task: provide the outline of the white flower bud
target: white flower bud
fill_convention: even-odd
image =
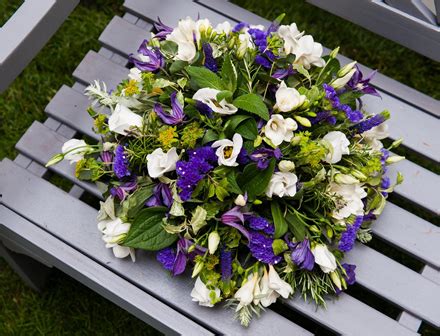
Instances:
[[[334,181],[339,184],[355,184],[359,183],[359,180],[350,175],[344,174],[336,174],[334,177]]]
[[[387,164],[391,164],[399,162],[405,159],[406,158],[402,156],[398,156],[397,155],[389,157],[386,161]]]
[[[336,90],[344,87],[350,80],[356,71],[356,69],[352,69],[342,77],[336,79],[330,84],[334,87],[332,88],[336,89]]]
[[[195,277],[200,273],[204,266],[204,263],[201,261],[197,262],[196,263],[193,270],[192,277],[193,278]]]
[[[246,204],[246,200],[244,196],[240,194],[240,195],[237,196],[234,202],[237,206],[245,206]]]
[[[283,160],[279,162],[278,167],[281,172],[289,172],[294,170],[295,169],[295,165],[294,162],[287,160]]]
[[[346,75],[348,73],[353,69],[357,62],[358,61],[354,61],[352,62],[347,64],[340,69],[337,74],[339,76],[337,77],[342,77]]]
[[[342,286],[340,277],[339,276],[338,272],[334,271],[332,272],[330,272],[330,277],[333,282],[338,289],[341,290],[342,290]]]
[[[208,237],[208,249],[210,254],[214,254],[216,251],[218,247],[220,241],[220,237],[218,233],[219,232],[214,231],[210,233]]]

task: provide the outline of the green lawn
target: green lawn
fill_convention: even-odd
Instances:
[[[48,289],[42,294],[38,294],[25,287],[4,261],[0,258],[0,335],[154,335],[156,331],[80,284],[59,272],[55,272],[48,285]],[[115,14],[121,14],[122,0],[83,0],[78,7],[48,44],[4,94],[0,95],[0,160],[5,157],[14,158],[16,154],[14,145],[34,120],[45,121],[44,108],[62,84],[72,85],[73,81],[71,74],[88,50],[100,48],[96,38]],[[341,44],[341,53],[373,68],[377,68],[383,73],[436,98],[440,98],[440,65],[396,44],[298,0],[235,0],[234,2],[271,20],[283,11],[287,13],[285,22],[296,21],[299,27],[314,35],[316,40],[331,48]],[[18,0],[0,1],[0,27],[22,1]],[[427,160],[420,163],[434,171],[436,166]],[[435,331],[425,328],[426,334],[434,335]]]

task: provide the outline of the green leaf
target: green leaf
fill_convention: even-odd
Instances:
[[[197,234],[200,229],[204,226],[206,225],[207,212],[203,207],[199,206],[198,205],[194,211],[193,210],[193,215],[189,224],[192,228],[195,234]]]
[[[231,138],[236,131],[237,127],[243,122],[248,119],[251,119],[252,117],[248,115],[243,115],[237,114],[239,115],[234,115],[227,120],[225,124],[225,133],[226,137]]]
[[[162,42],[160,47],[161,51],[167,54],[176,55],[178,51],[178,45],[174,42],[172,41],[166,40]]]
[[[233,101],[233,105],[245,111],[255,114],[259,116],[265,120],[269,120],[269,112],[265,104],[260,96],[256,94],[250,93],[251,94],[246,94],[238,97]]]
[[[288,226],[283,214],[279,203],[275,201],[272,200],[271,205],[271,210],[272,216],[274,223],[275,229],[274,238],[278,238],[282,236],[287,232],[288,228]]]
[[[229,192],[237,194],[242,194],[242,191],[237,183],[236,175],[235,172],[230,172],[226,177],[228,182],[227,189]]]
[[[275,239],[272,244],[272,248],[274,252],[275,255],[279,255],[280,254],[288,249],[288,246],[284,240],[280,239]]]
[[[256,165],[253,163],[246,166],[242,174],[238,176],[237,180],[238,184],[243,191],[247,191],[249,199],[253,199],[257,196],[263,193],[266,189],[269,183],[274,171],[275,165],[275,160],[271,159],[269,166],[264,170],[259,170]]]
[[[228,90],[233,94],[235,91],[237,87],[237,72],[235,67],[231,59],[229,53],[225,55],[221,71],[221,76],[224,84],[227,89]]]
[[[200,88],[211,88],[216,89],[221,91],[225,89],[224,88],[222,80],[213,72],[204,67],[187,66],[186,69],[192,81]]]
[[[167,209],[166,207],[153,207],[149,208],[146,208],[140,211],[134,220],[132,221],[130,229],[126,236],[122,245],[129,247],[142,249],[150,251],[156,251],[169,246],[177,240],[178,236],[167,233],[163,227],[163,222]]]
[[[203,145],[209,142],[218,140],[218,134],[213,130],[212,129],[208,129],[205,134],[202,140],[202,143]]]
[[[144,204],[153,194],[153,185],[148,185],[137,190],[132,194],[128,196],[128,197],[122,204],[123,213],[125,213],[128,219],[134,218],[144,205]]]
[[[223,202],[226,197],[230,195],[229,194],[228,192],[223,186],[217,185],[215,188],[215,194],[218,200],[222,202]]]
[[[258,132],[257,125],[255,119],[251,118],[241,123],[237,128],[235,132],[240,134],[246,139],[250,140],[254,140],[257,138]]]
[[[187,61],[177,60],[175,62],[174,60],[169,69],[170,73],[173,74],[178,72],[182,70],[187,66],[188,66],[188,62]]]
[[[226,101],[230,101],[230,98],[231,100],[233,95],[232,92],[227,90],[222,90],[224,91],[220,91],[216,96],[216,100],[219,102],[221,102],[224,98]]]
[[[290,212],[288,212],[285,217],[287,223],[290,231],[292,232],[295,237],[297,241],[301,241],[305,238],[306,232],[306,225],[304,221],[294,213]]]

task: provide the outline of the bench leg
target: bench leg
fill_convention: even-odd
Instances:
[[[40,292],[44,287],[44,285],[52,269],[49,267],[37,261],[26,255],[11,251],[11,250],[5,247],[2,241],[0,241],[0,257],[3,257],[9,265],[21,278],[29,287],[35,290]]]

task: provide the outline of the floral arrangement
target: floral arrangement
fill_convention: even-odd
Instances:
[[[98,214],[98,227],[108,248],[119,258],[130,256],[135,262],[135,249],[156,251],[157,260],[176,277],[190,268],[195,284],[191,297],[201,305],[210,307],[223,300],[233,307],[240,322],[247,327],[252,318],[281,297],[287,298],[295,292],[324,306],[327,294],[337,294],[355,282],[355,266],[343,262],[344,254],[355,248],[355,240],[365,243],[371,239],[370,226],[384,208],[387,196],[403,179],[399,173],[394,184],[385,176],[386,166],[403,158],[390,155],[390,149],[400,144],[397,140],[386,150],[380,140],[387,137],[388,110],[376,115],[367,115],[362,106],[362,95],[379,95],[370,82],[372,75],[365,77],[354,62],[341,67],[336,57],[338,49],[323,57],[323,47],[311,37],[298,30],[296,24],[282,25],[280,17],[267,28],[241,23],[232,28],[228,21],[213,27],[208,20],[183,19],[174,30],[159,21],[156,25],[156,33],[142,43],[136,56],[129,56],[133,66],[127,78],[109,93],[105,83],[96,82],[84,91],[94,100],[88,111],[94,122],[94,131],[103,137],[99,144],[89,144],[79,139],[69,140],[47,165],[66,159],[76,164],[75,174],[78,179],[96,182],[106,198]]]

